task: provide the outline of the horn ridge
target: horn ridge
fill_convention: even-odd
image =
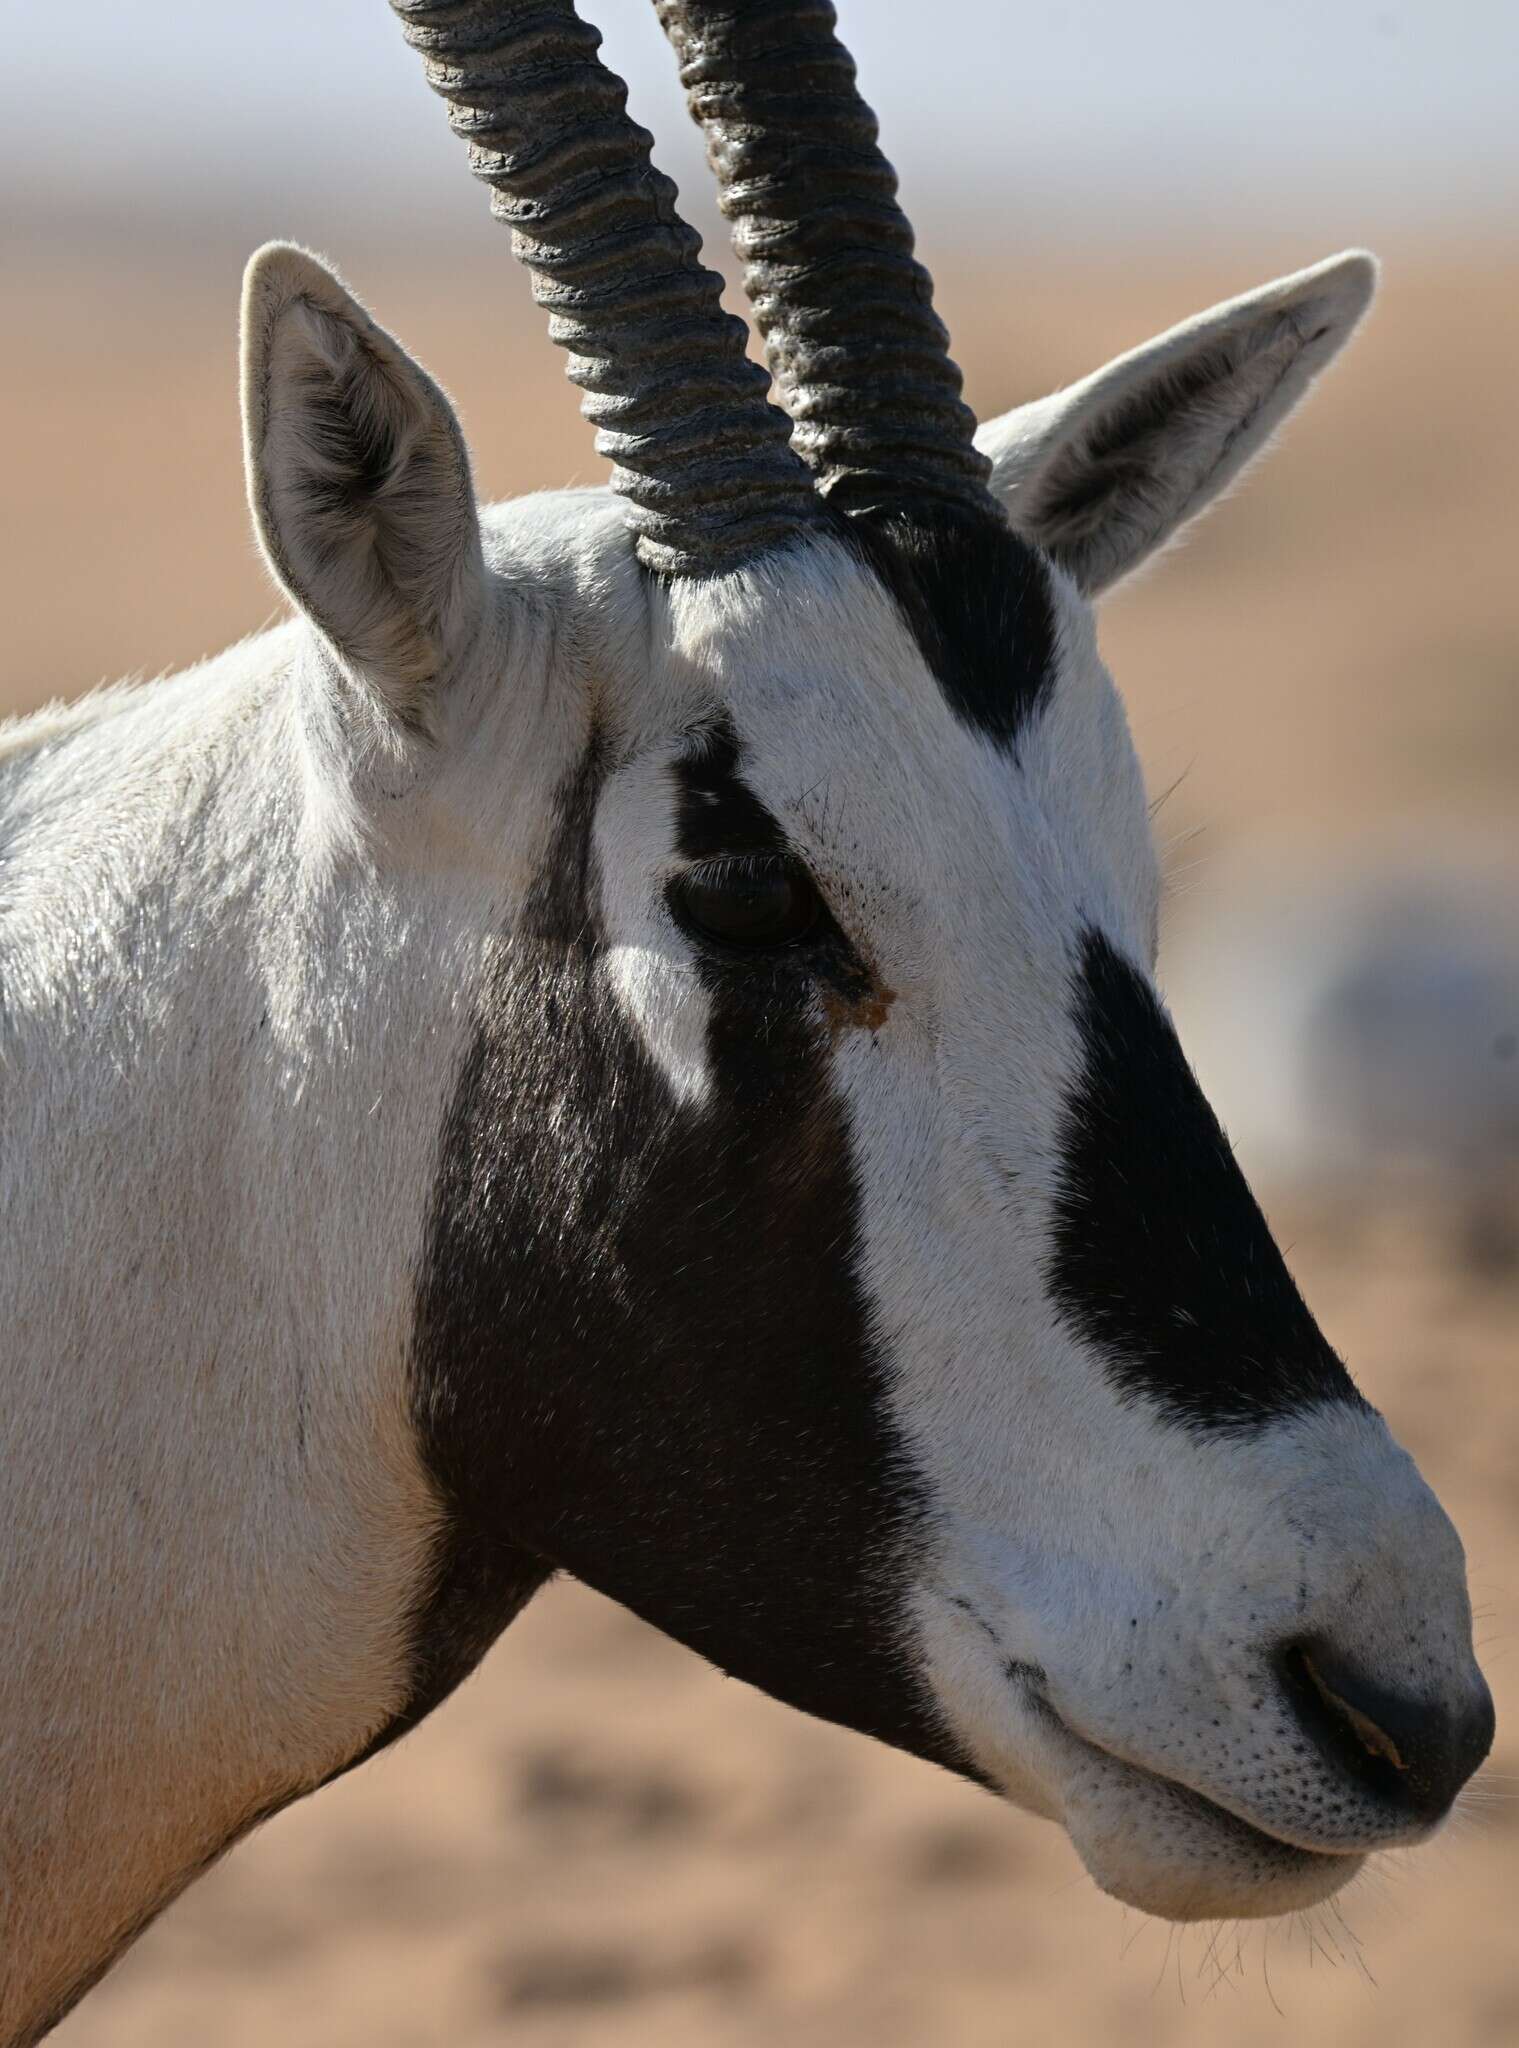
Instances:
[[[854,63],[836,36],[836,12],[828,0],[654,0],[661,24],[675,49],[690,110],[702,129],[770,367],[794,427],[792,443],[817,476],[819,490],[847,510],[931,500],[983,514],[995,508],[988,489],[990,463],[973,445],[974,424],[943,323],[933,310],[931,278],[915,254],[912,230],[898,202],[896,175],[879,147],[877,119],[858,93]]]
[[[586,393],[581,408],[597,427],[596,446],[614,463],[612,488],[628,501],[640,559],[665,574],[717,574],[787,541],[822,516],[807,470],[789,445],[790,422],[768,399],[769,377],[746,353],[747,329],[720,306],[721,279],[700,262],[700,237],[678,214],[674,184],[651,163],[652,137],[627,114],[625,84],[599,59],[600,33],[577,16],[572,0],[390,0],[432,86],[447,102],[450,124],[467,145],[472,169],[491,188],[493,212],[508,225],[554,340],[568,351],[567,375]]]

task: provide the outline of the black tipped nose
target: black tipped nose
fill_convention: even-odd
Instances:
[[[1368,1791],[1417,1821],[1433,1824],[1446,1814],[1460,1789],[1487,1756],[1494,1736],[1494,1710],[1490,1693],[1479,1677],[1470,1699],[1459,1708],[1395,1692],[1368,1679],[1321,1642],[1291,1644],[1279,1654],[1279,1676],[1297,1717],[1324,1757]]]

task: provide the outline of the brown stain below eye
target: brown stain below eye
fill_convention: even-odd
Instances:
[[[862,1030],[875,1034],[883,1027],[897,993],[888,987],[867,981],[862,987],[852,990],[833,988],[823,998],[823,1011],[831,1045],[847,1031]]]

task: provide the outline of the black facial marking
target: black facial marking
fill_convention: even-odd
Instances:
[[[816,977],[831,972],[828,955],[700,964],[710,1011],[710,1096],[695,1107],[677,1101],[608,982],[591,830],[604,771],[593,754],[562,794],[555,840],[529,905],[479,1003],[474,1040],[449,1115],[415,1330],[416,1413],[424,1454],[447,1509],[447,1532],[431,1597],[416,1621],[416,1718],[468,1670],[535,1584],[557,1567],[572,1572],[727,1669],[795,1705],[960,1768],[904,1644],[903,1590],[922,1531],[923,1500],[892,1426],[857,1272],[858,1196],[842,1112],[830,1086]],[[679,850],[687,857],[784,849],[784,834],[739,778],[737,742],[720,732],[675,770]]]
[[[730,726],[719,722],[710,729],[675,768],[678,792],[676,848],[688,860],[699,861],[730,854],[785,854],[788,844],[779,824],[738,776],[740,746]]]
[[[708,951],[698,957],[698,970],[715,1003],[711,1029],[714,1049],[725,1019],[731,1019],[741,1034],[756,1023],[764,996],[797,1021],[812,1007],[812,992],[821,997],[825,1015],[832,1006],[868,1004],[878,993],[869,970],[825,906],[821,906],[807,937],[805,956],[773,958],[763,963]],[[780,826],[739,777],[739,744],[730,727],[718,722],[677,766],[676,850],[693,863],[729,854],[786,857],[791,849]]]
[[[894,513],[858,514],[844,523],[845,535],[892,594],[950,708],[962,722],[1015,754],[1018,736],[1044,705],[1053,687],[1057,660],[1057,628],[1047,564],[1041,554],[999,517],[971,518],[961,514],[911,515]]]
[[[1326,1402],[1362,1403],[1344,1367],[1319,1331],[1293,1282],[1219,1126],[1186,1062],[1173,1028],[1145,979],[1100,934],[1087,932],[1078,969],[1078,1016],[1085,1049],[1085,1070],[1069,1104],[1062,1144],[1063,1184],[1057,1207],[1052,1286],[1060,1311],[1100,1352],[1112,1377],[1125,1392],[1150,1399],[1172,1418],[1193,1427],[1233,1430]]]

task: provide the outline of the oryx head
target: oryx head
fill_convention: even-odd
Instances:
[[[778,1697],[968,1772],[1065,1825],[1100,1884],[1172,1916],[1269,1913],[1331,1893],[1372,1849],[1425,1837],[1489,1746],[1492,1708],[1472,1655],[1461,1546],[1438,1504],[1313,1323],[1185,1061],[1153,983],[1159,882],[1138,765],[1095,639],[1092,604],[1228,485],[1344,342],[1372,294],[1370,259],[1344,255],[1216,309],[1065,391],[976,432],[826,0],[659,0],[737,235],[783,413],[768,388],[570,0],[394,0],[505,218],[616,466],[611,489],[523,501],[478,517],[461,435],[444,396],[310,257],[276,247],[249,271],[245,389],[252,498],[268,558],[310,624],[299,675],[315,835],[362,852],[367,886],[426,901],[459,970],[439,1009],[462,1020],[434,1186],[419,1205],[413,1411],[445,1526],[411,1629],[416,1714],[442,1696],[547,1573],[563,1567]]]

